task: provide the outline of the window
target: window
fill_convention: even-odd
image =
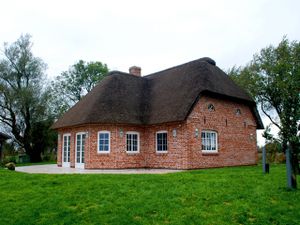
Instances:
[[[98,153],[109,153],[110,151],[110,132],[108,131],[101,131],[99,132],[98,133]]]
[[[208,110],[211,111],[215,111],[215,108],[213,104],[209,104],[208,106]]]
[[[137,132],[127,132],[126,135],[126,143],[127,143],[126,147],[126,151],[129,153],[135,153],[139,152],[139,133]]]
[[[202,143],[202,151],[205,152],[217,152],[218,148],[217,147],[217,133],[213,131],[202,131],[201,135]]]
[[[63,137],[63,162],[67,163],[70,162],[70,134],[64,134]]]
[[[167,137],[167,131],[161,131],[156,133],[156,151],[159,152],[167,152],[168,148]]]
[[[241,111],[238,107],[236,110],[236,115],[241,115]]]

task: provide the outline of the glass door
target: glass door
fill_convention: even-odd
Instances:
[[[62,155],[62,166],[65,167],[70,167],[70,134],[64,134],[63,137]]]
[[[84,159],[85,143],[86,133],[77,133],[76,136],[76,146],[75,163],[75,167],[78,168],[84,168]]]

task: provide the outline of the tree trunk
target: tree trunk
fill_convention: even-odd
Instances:
[[[34,153],[36,154],[28,154],[30,158],[30,162],[41,162],[42,160],[41,155],[39,154]]]
[[[298,161],[296,164],[295,158],[296,154],[293,152],[292,145],[287,145],[286,152],[286,159],[287,177],[287,184],[288,188],[295,189],[297,188],[297,173]],[[297,157],[296,158],[297,160]]]
[[[26,153],[29,157],[30,158],[30,162],[40,162],[42,161],[41,157],[41,153],[40,151],[36,151],[29,143],[26,143],[24,146]]]
[[[291,152],[292,171],[292,187],[296,189],[297,187],[297,174],[299,174],[299,164],[297,154],[297,152],[296,152],[293,144],[290,144]]]

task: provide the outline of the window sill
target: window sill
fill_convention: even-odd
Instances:
[[[202,151],[202,155],[219,155],[219,152],[217,151]]]
[[[109,152],[98,152],[100,151],[96,152],[101,155],[107,155],[111,153]]]
[[[156,151],[156,154],[167,154],[169,152],[167,151]]]
[[[135,152],[131,152],[127,151],[125,152],[129,155],[136,155],[140,153],[139,151]]]

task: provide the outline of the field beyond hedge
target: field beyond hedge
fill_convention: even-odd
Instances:
[[[285,165],[271,165],[269,174],[263,176],[261,166],[212,169],[191,171],[160,175],[108,175],[104,174],[64,175],[52,175],[26,174],[0,169],[0,224],[131,224],[229,224],[300,224],[300,191],[288,191],[286,188]]]

